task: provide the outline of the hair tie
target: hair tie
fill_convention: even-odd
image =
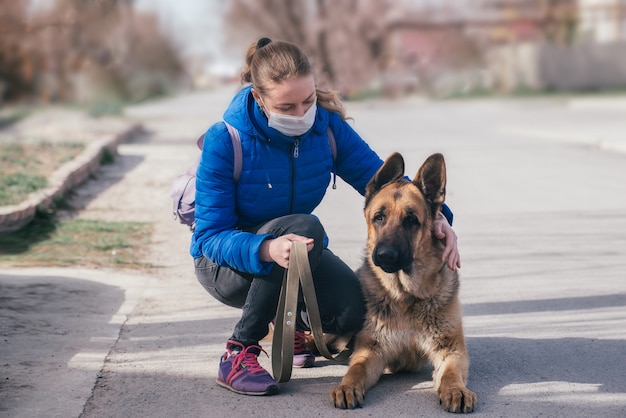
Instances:
[[[271,39],[264,37],[258,40],[256,47],[257,50],[263,47],[272,42]]]

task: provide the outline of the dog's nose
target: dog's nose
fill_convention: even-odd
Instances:
[[[377,249],[375,254],[380,261],[384,263],[392,263],[397,259],[398,255],[398,251],[392,247],[386,246],[382,246]]]
[[[382,268],[384,271],[389,272],[398,271],[398,259],[399,253],[394,247],[385,245],[379,245],[373,253],[373,258],[374,264]]]

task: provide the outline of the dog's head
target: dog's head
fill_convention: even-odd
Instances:
[[[425,264],[431,265],[441,255],[441,245],[433,236],[433,222],[445,199],[446,171],[444,159],[441,154],[433,154],[423,164],[412,182],[404,178],[404,160],[398,152],[388,157],[383,165],[369,182],[366,189],[365,214],[368,227],[367,250],[373,264],[388,273],[403,271],[410,274],[413,270],[425,268]]]

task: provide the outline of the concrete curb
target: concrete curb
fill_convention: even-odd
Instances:
[[[116,154],[118,145],[142,132],[143,128],[141,124],[135,124],[124,131],[107,138],[92,142],[87,147],[81,154],[55,171],[48,179],[49,186],[44,189],[31,193],[26,200],[17,205],[5,206],[0,207],[0,234],[18,230],[30,222],[35,216],[38,210],[49,210],[57,200],[74,187],[83,182],[99,168],[102,156],[105,151]]]

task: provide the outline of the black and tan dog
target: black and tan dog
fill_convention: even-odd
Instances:
[[[472,412],[476,403],[476,395],[465,386],[468,375],[469,362],[463,334],[461,308],[458,294],[459,284],[457,272],[450,269],[442,260],[443,244],[433,236],[433,224],[445,199],[446,173],[444,159],[441,154],[434,154],[425,161],[412,183],[404,178],[404,160],[400,154],[396,153],[389,157],[366,187],[365,214],[368,227],[368,236],[364,263],[358,271],[367,305],[367,313],[363,329],[358,333],[348,372],[339,385],[332,390],[331,397],[335,407],[351,409],[362,405],[365,392],[374,385],[385,371],[418,371],[429,361],[434,366],[433,381],[441,403],[445,410],[452,412]]]

